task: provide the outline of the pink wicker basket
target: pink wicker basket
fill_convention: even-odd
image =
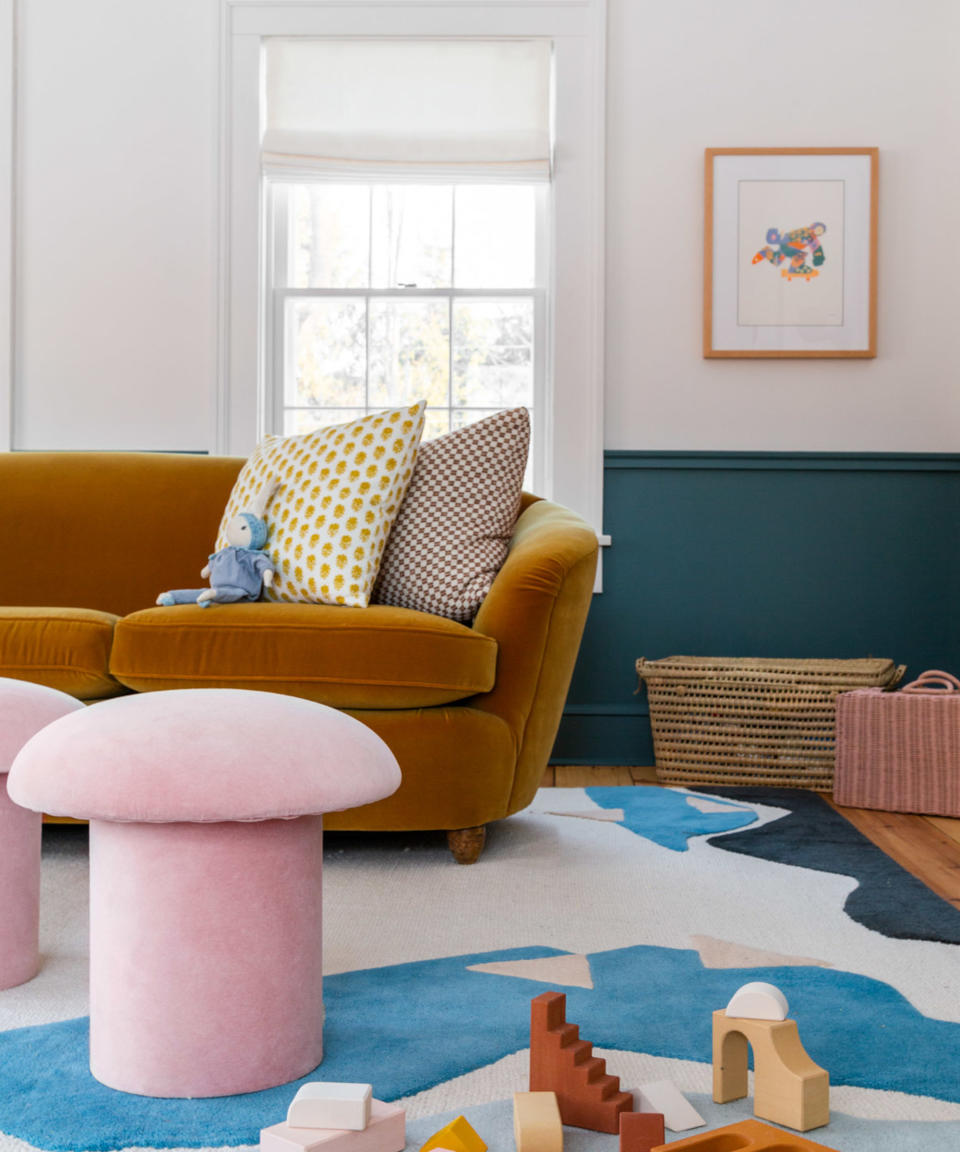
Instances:
[[[837,697],[837,750],[833,798],[839,805],[960,817],[960,681],[948,673],[931,669],[896,693],[870,688],[844,693]]]

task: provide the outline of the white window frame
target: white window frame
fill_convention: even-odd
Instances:
[[[535,450],[533,456],[532,491],[545,492],[547,477],[539,423],[541,411],[547,406],[547,368],[550,340],[547,305],[549,278],[549,186],[533,184],[535,197],[536,261],[533,287],[520,289],[502,288],[495,285],[473,288],[446,287],[389,289],[385,288],[288,288],[290,254],[285,193],[290,184],[375,184],[397,183],[396,179],[323,177],[315,173],[291,174],[288,170],[265,174],[264,189],[267,246],[264,268],[264,335],[265,405],[263,431],[282,433],[285,409],[284,387],[293,371],[292,348],[286,334],[284,318],[285,301],[296,298],[415,299],[444,299],[449,308],[449,384],[453,385],[454,330],[452,312],[455,301],[518,298],[532,301],[534,336],[532,352],[533,381],[532,402]],[[447,187],[453,182],[439,178],[431,182]],[[450,404],[450,410],[469,406]],[[455,261],[455,233],[451,255]],[[423,178],[407,181],[422,185]],[[479,184],[476,179],[463,184]]]
[[[214,444],[218,452],[248,454],[266,426],[264,379],[267,352],[259,335],[263,330],[262,262],[267,252],[260,159],[261,111],[261,40],[263,36],[426,37],[546,37],[552,41],[556,74],[554,101],[555,140],[554,177],[550,185],[551,269],[547,373],[552,385],[537,416],[543,449],[543,487],[539,493],[576,510],[601,534],[603,469],[605,0],[519,0],[506,4],[477,0],[368,0],[350,5],[338,0],[221,0],[221,287],[219,373]]]

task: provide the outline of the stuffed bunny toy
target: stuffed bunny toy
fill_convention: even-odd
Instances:
[[[212,604],[259,600],[264,585],[271,586],[275,571],[271,558],[262,550],[269,532],[264,519],[265,509],[280,482],[274,480],[267,483],[257,495],[249,509],[241,512],[229,520],[224,530],[228,546],[209,556],[209,561],[201,571],[201,577],[209,579],[210,587],[205,589],[179,589],[162,592],[155,602],[161,606],[195,603],[205,608]]]

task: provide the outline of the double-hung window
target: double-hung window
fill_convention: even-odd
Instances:
[[[271,263],[267,304],[269,407],[267,420],[271,430],[291,435],[350,420],[371,410],[427,399],[426,440],[508,407],[525,406],[530,410],[534,432],[527,487],[542,490],[536,419],[543,404],[546,357],[546,237],[549,197],[546,183],[371,183],[330,178],[306,180],[272,179],[267,171],[267,194]]]
[[[600,531],[603,469],[604,119],[605,0],[539,0],[534,4],[484,4],[466,0],[369,0],[353,5],[339,0],[222,0],[221,287],[218,406],[214,442],[219,452],[246,454],[264,432],[293,432],[403,398],[427,398],[430,436],[502,407],[523,404],[532,409],[535,441],[532,490],[580,512]]]
[[[427,399],[425,438],[432,438],[508,407],[526,406],[533,416],[533,453],[526,483],[536,489],[544,479],[537,434],[547,363],[551,48],[547,40],[288,40],[267,40],[263,156],[267,243],[264,292],[265,362],[265,424],[270,431],[293,434],[354,419],[370,410]]]

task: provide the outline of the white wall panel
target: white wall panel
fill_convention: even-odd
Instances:
[[[13,170],[15,146],[15,40],[16,28],[14,0],[0,0],[0,451],[9,450],[12,438],[12,330],[14,306],[13,293],[14,259],[14,195]]]
[[[960,375],[957,352],[960,283],[954,253],[941,245],[960,226],[960,89],[954,52],[960,33],[960,5],[954,0],[730,0],[664,0],[658,4],[608,0],[607,352],[606,443],[608,448],[956,451],[960,445]],[[703,148],[710,146],[878,146],[880,150],[878,359],[858,361],[706,361],[701,358],[703,207]]]
[[[14,440],[16,448],[203,449],[211,442],[216,365],[216,128],[218,80],[217,5],[208,0],[21,0],[19,58],[18,274]]]
[[[960,36],[960,5],[954,0],[730,0],[722,5],[703,0],[608,0],[607,173],[606,446],[616,448],[950,451],[960,443],[960,387],[956,333],[960,302],[954,239],[960,220],[960,88],[953,53]],[[217,102],[220,63],[216,0],[20,0],[14,441],[17,448],[211,448],[217,369]],[[871,361],[703,361],[701,354],[703,148],[734,146],[873,145],[880,147],[880,228],[878,358]]]

